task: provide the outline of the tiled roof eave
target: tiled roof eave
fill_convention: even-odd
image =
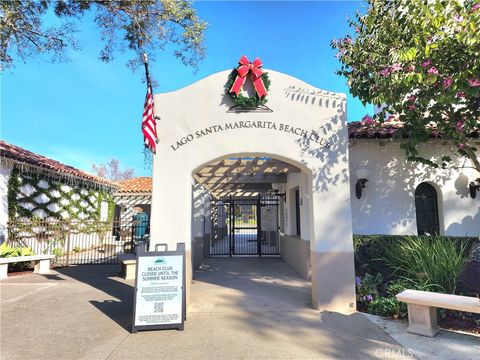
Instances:
[[[58,161],[32,152],[16,145],[10,144],[0,139],[0,161],[4,164],[9,164],[25,171],[29,171],[44,174],[47,176],[55,177],[71,183],[82,183],[88,186],[112,190],[118,186],[110,181],[85,172],[68,165],[63,164]]]
[[[368,125],[359,121],[348,123],[348,133],[349,139],[382,139],[405,140],[409,139],[408,135],[402,134],[401,138],[398,134],[404,128],[401,122],[397,122]],[[432,129],[432,134],[430,139],[434,140],[436,139],[441,140],[445,139],[442,133],[436,129]],[[473,140],[480,139],[480,128],[468,134],[468,138]]]
[[[110,191],[114,191],[117,187],[114,183],[110,183],[106,182],[98,181],[91,179],[60,171],[40,166],[8,157],[2,155],[1,153],[0,158],[3,165],[8,165],[15,166],[21,170],[31,171],[31,172],[43,175],[61,180],[66,180],[65,183],[82,183],[89,187],[99,188],[104,189]]]
[[[147,191],[117,191],[112,195],[119,196],[151,196],[152,193]]]
[[[118,186],[118,193],[132,194],[147,193],[151,193],[152,185],[152,178],[144,176],[142,177],[138,177],[117,181],[116,183]]]
[[[405,142],[409,140],[409,138],[405,137],[398,137],[376,136],[370,136],[368,137],[364,136],[352,137],[354,136],[349,136],[349,141],[378,141],[401,142]],[[436,141],[447,142],[450,140],[443,137],[439,136],[437,137],[432,137],[427,140],[430,141]],[[469,141],[477,143],[478,142],[480,142],[480,138],[476,138],[469,137]]]

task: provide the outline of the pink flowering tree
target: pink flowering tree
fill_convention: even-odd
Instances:
[[[404,139],[401,146],[406,152],[407,160],[418,161],[434,166],[446,166],[454,155],[465,156],[469,158],[474,168],[480,173],[480,163],[476,146],[471,136],[480,126],[480,0],[457,1],[453,0],[415,1],[406,0],[386,1],[368,0],[365,14],[358,13],[355,19],[349,21],[353,34],[332,42],[332,47],[338,51],[337,55],[342,65],[338,73],[346,77],[352,94],[360,98],[362,102],[383,106],[383,110],[365,122],[377,126],[395,114],[404,125],[395,135]],[[452,152],[443,154],[440,164],[423,157],[417,146],[433,137],[440,137],[452,144]]]
[[[126,180],[135,177],[135,173],[133,168],[126,167],[122,169],[120,163],[118,159],[112,158],[103,164],[92,164],[92,170],[95,175],[104,178],[114,181]]]

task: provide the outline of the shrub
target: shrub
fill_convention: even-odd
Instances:
[[[0,245],[0,257],[5,258],[15,257],[20,256],[27,256],[34,255],[34,254],[33,250],[29,247],[14,247],[7,245],[6,242],[5,242]]]
[[[367,312],[375,315],[384,316],[390,316],[396,318],[405,318],[407,315],[407,308],[406,304],[402,303],[397,300],[395,296],[399,293],[408,288],[406,282],[401,280],[402,281],[394,281],[389,283],[385,291],[380,295],[373,297],[370,302],[366,304],[366,308]]]
[[[50,254],[55,255],[56,258],[61,257],[64,255],[63,247],[64,245],[64,240],[62,239],[54,239],[56,238],[47,240],[47,246],[43,252],[45,254]]]
[[[6,242],[5,242],[0,245],[0,256],[1,258],[5,258],[17,256],[17,249],[6,244]]]
[[[57,248],[53,248],[51,253],[56,257],[56,258],[61,257],[64,255],[64,252],[62,248],[56,247]]]
[[[370,295],[379,295],[379,288],[383,283],[383,279],[382,275],[378,273],[375,276],[368,273],[362,278],[360,277],[356,277],[357,293],[358,296],[363,297]]]
[[[470,296],[479,296],[480,292],[480,241],[475,243],[472,247],[470,254],[467,261],[460,274],[459,279],[458,292]]]
[[[480,263],[480,242],[475,242],[474,246],[473,244],[472,246],[468,260],[471,262]]]
[[[433,287],[429,284],[425,282],[413,282],[408,279],[402,279],[389,282],[387,285],[386,291],[380,296],[376,297],[368,304],[367,311],[373,314],[383,316],[406,319],[408,314],[407,309],[407,304],[400,302],[396,299],[396,295],[407,289],[423,290],[424,291],[433,290]]]
[[[372,275],[367,273],[363,278],[358,276],[356,278],[356,297],[357,303],[362,310],[367,309],[368,305],[374,298],[379,296],[380,292],[380,289],[383,284],[383,278],[381,274]]]
[[[407,305],[398,301],[395,296],[406,289],[412,289],[428,291],[437,291],[455,292],[459,272],[467,258],[467,254],[475,242],[475,238],[444,237],[393,236],[387,235],[355,235],[354,240],[357,300],[357,305],[359,310],[382,316],[391,316],[395,318],[405,318],[407,314]]]
[[[0,257],[4,258],[8,258],[22,256],[29,256],[35,254],[30,247],[14,247],[7,245],[5,242],[0,245]],[[21,262],[17,263],[12,263],[8,265],[11,270],[22,271],[27,268],[32,266],[32,262]]]
[[[384,243],[385,260],[388,265],[393,271],[395,275],[401,278],[408,279],[417,285],[426,284],[432,286],[437,286],[438,290],[453,294],[455,292],[458,278],[462,268],[467,259],[468,253],[468,247],[466,242],[457,241],[448,237],[439,236],[427,237],[419,237],[407,236],[402,241],[389,243],[387,247]]]
[[[385,250],[393,244],[405,241],[406,237],[413,238],[417,238],[417,236],[391,235],[354,235],[353,238],[355,261],[355,266],[356,274],[362,276],[366,273],[375,274],[380,272],[386,281],[391,280],[393,269],[387,266],[387,264],[385,260],[386,256]],[[479,238],[465,237],[450,237],[455,243],[464,244],[469,250],[473,248],[473,245]]]
[[[391,276],[391,270],[387,267],[384,259],[385,257],[384,248],[383,244],[387,245],[392,242],[396,242],[400,241],[404,238],[403,236],[381,235],[354,235],[353,239],[354,241],[354,255],[356,273],[361,276],[367,273],[374,274],[381,273],[384,278],[387,279]]]
[[[384,316],[392,316],[396,318],[400,317],[401,318],[405,317],[405,315],[401,316],[400,313],[401,313],[400,308],[404,306],[394,297],[378,297],[368,304],[368,312],[375,315]]]

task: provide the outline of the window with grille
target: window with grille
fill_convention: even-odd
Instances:
[[[420,183],[415,190],[415,202],[416,216],[418,235],[424,235],[428,234],[432,235],[439,234],[439,219],[438,212],[437,193],[434,187],[427,183]]]

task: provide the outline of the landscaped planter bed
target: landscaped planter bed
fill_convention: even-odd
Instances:
[[[476,238],[413,237],[377,235],[355,235],[354,239],[357,301],[357,307],[359,311],[394,319],[406,319],[408,315],[406,304],[399,302],[394,296],[406,289],[410,289],[463,295],[473,297],[477,296],[480,285],[477,271],[480,267],[477,259],[480,248]],[[471,313],[441,309],[437,309],[438,323],[442,328],[480,334],[480,315]]]
[[[439,326],[445,329],[452,330],[457,330],[476,334],[480,335],[480,315],[471,313],[461,312],[455,311],[445,310],[438,315],[438,322]]]

